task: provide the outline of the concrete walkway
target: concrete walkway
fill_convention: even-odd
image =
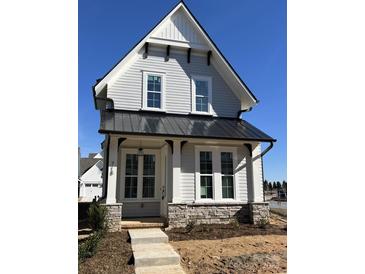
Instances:
[[[180,256],[172,247],[168,242],[168,237],[161,229],[155,228],[150,228],[146,229],[132,229],[128,230],[131,240],[132,249],[134,258],[135,270],[136,274],[176,274],[184,274],[184,272],[180,265]]]

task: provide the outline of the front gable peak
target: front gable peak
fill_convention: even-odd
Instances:
[[[142,39],[107,73],[99,80],[94,87],[94,98],[97,98],[105,88],[108,83],[123,71],[143,47],[149,44],[165,45],[180,48],[185,48],[190,50],[202,52],[208,54],[212,64],[223,78],[241,102],[241,109],[244,110],[254,106],[259,102],[256,98],[232,67],[194,16],[192,14],[183,1],[181,1]]]

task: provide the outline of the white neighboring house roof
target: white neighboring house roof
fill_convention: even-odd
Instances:
[[[103,159],[103,152],[102,151],[98,153],[92,158],[97,159]]]
[[[212,51],[211,63],[218,71],[237,97],[241,100],[241,109],[244,110],[254,106],[258,103],[257,99],[242,80],[217,47],[207,33],[192,14],[182,0],[144,37],[138,42],[136,46],[131,49],[118,63],[98,81],[94,87],[94,96],[98,96],[105,88],[106,85],[112,83],[114,79],[129,67],[138,56],[138,52],[143,48],[146,43],[164,45],[170,45],[171,47],[190,48],[195,51],[207,52]]]
[[[101,176],[103,167],[103,163],[102,159],[88,158],[81,158],[80,161],[80,170],[81,168],[80,174],[80,178],[79,178],[81,182],[85,182],[88,181],[98,183],[96,182],[102,183]]]

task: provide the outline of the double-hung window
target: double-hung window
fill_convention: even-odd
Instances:
[[[155,164],[156,160],[155,159],[155,155],[151,154],[152,155],[144,155],[143,158],[143,188],[142,197],[145,198],[153,198],[155,195],[154,191],[155,189]]]
[[[195,145],[195,178],[196,182],[195,187],[195,200],[203,202],[210,202],[228,199],[229,200],[237,200],[238,183],[236,170],[238,165],[237,148],[233,147],[217,146]]]
[[[163,73],[145,72],[144,70],[143,75],[144,80],[143,93],[143,109],[154,110],[164,110],[164,75]]]
[[[232,152],[221,152],[221,168],[222,194],[222,198],[229,198],[233,199],[234,197],[234,186],[233,179],[234,181],[233,170],[233,156]]]
[[[211,114],[212,91],[212,82],[211,77],[201,76],[192,76],[192,112],[195,113]]]
[[[125,179],[125,198],[137,198],[137,190],[138,170],[138,158],[136,154],[127,154],[126,157]]]
[[[213,177],[212,156],[212,152],[208,151],[201,151],[200,154],[200,198],[204,199],[208,198],[212,199],[213,197]]]

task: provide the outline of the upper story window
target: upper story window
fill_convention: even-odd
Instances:
[[[143,83],[144,81],[143,90],[143,109],[152,110],[164,110],[164,108],[165,84],[164,79],[165,75],[162,73],[149,72],[143,71]]]
[[[192,76],[192,113],[209,114],[211,114],[212,109],[211,105],[212,101],[212,81],[211,77],[201,76]]]

